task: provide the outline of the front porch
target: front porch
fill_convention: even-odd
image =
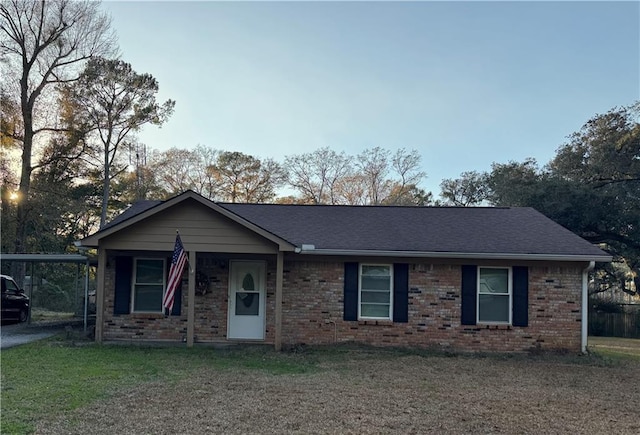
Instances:
[[[141,251],[106,251],[99,259],[99,272],[103,273],[104,290],[99,288],[98,303],[98,316],[96,324],[96,340],[112,342],[120,341],[133,342],[184,343],[192,347],[195,343],[210,344],[237,343],[263,343],[273,345],[280,351],[282,344],[282,309],[283,254],[253,254],[189,252],[189,262],[184,270],[182,284],[177,293],[173,313],[169,315],[159,312],[136,311],[133,301],[134,296],[129,297],[129,308],[126,312],[118,311],[117,306],[123,304],[116,301],[116,287],[122,283],[122,272],[117,265],[122,258],[129,258],[135,269],[136,258],[156,257],[162,260],[169,254]],[[134,269],[123,272],[135,276]],[[129,287],[135,289],[135,284],[127,283]],[[251,288],[247,288],[252,282],[255,287]],[[257,266],[252,269],[246,266]]]

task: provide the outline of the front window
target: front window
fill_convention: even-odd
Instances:
[[[512,281],[510,268],[478,268],[478,299],[477,319],[478,323],[511,323],[511,307]]]
[[[366,265],[364,264],[360,266],[359,306],[359,317],[366,319],[392,319],[392,300],[393,288],[392,269],[390,265]]]
[[[135,259],[134,272],[133,311],[140,312],[162,312],[162,301],[165,284],[165,259]]]

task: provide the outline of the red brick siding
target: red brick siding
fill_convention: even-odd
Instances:
[[[198,259],[197,270],[209,278],[209,286],[204,295],[198,292],[196,293],[195,302],[194,340],[197,342],[212,342],[226,340],[227,328],[228,283],[229,271],[228,262],[209,258]]]
[[[551,267],[543,266],[529,266],[529,327],[487,326],[468,326],[460,324],[461,302],[461,266],[445,264],[409,264],[409,322],[343,321],[343,297],[344,263],[328,261],[287,261],[284,266],[282,339],[284,344],[328,344],[354,341],[380,346],[442,347],[478,351],[525,351],[534,348],[580,350],[581,288],[581,268],[571,264]],[[165,317],[161,315],[137,314],[113,316],[114,271],[113,266],[105,272],[105,297],[104,340],[165,340],[182,341],[186,339],[188,301],[186,279],[183,286],[181,315]],[[198,259],[198,271],[206,274],[210,280],[207,294],[195,296],[195,342],[222,341],[226,339],[227,325],[228,260]],[[275,333],[275,261],[268,261],[267,266],[266,329],[265,341],[273,344]]]
[[[580,332],[581,270],[577,267],[529,267],[529,327],[488,326],[465,326],[460,324],[461,302],[460,295],[461,269],[459,265],[410,264],[409,269],[409,323],[396,323],[385,321],[342,321],[343,305],[343,263],[295,262],[285,266],[283,342],[290,344],[302,343],[319,344],[354,341],[383,346],[445,347],[478,351],[523,351],[535,348],[580,350]],[[293,307],[297,307],[294,314],[289,312]]]
[[[111,258],[105,272],[105,290],[103,328],[103,340],[158,341],[179,341],[186,340],[187,326],[187,301],[186,282],[183,286],[181,316],[165,316],[161,314],[135,313],[124,315],[114,315],[115,262],[115,258]]]
[[[185,273],[182,288],[182,303],[180,316],[165,316],[161,314],[133,313],[125,315],[114,315],[115,266],[110,266],[105,270],[105,304],[103,340],[168,341],[186,341],[188,304],[188,286]],[[195,297],[194,312],[194,338],[196,342],[215,342],[227,340],[227,321],[229,261],[206,258],[198,258],[197,270],[209,278],[209,286],[204,294],[197,292]],[[273,342],[275,333],[275,262],[268,264],[266,302],[266,342]],[[116,265],[112,257],[111,265]]]

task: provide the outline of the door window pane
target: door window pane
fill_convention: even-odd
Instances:
[[[244,278],[242,284],[242,289],[247,291],[251,291],[255,290],[255,285],[253,277],[250,273],[247,273]]]
[[[246,315],[257,316],[259,313],[259,293],[255,292],[236,292],[235,309],[235,315]]]

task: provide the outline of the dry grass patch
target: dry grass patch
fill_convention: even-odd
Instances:
[[[597,353],[613,354],[628,355],[628,356],[640,358],[640,339],[623,338],[613,337],[589,337],[588,341],[590,350]]]
[[[504,357],[452,356],[366,349],[334,349],[329,348],[282,355],[267,350],[251,351],[254,364],[204,365],[185,377],[175,381],[146,383],[122,390],[114,396],[39,423],[36,432],[42,434],[81,434],[146,433],[150,434],[251,433],[572,433],[640,434],[640,421],[637,417],[637,402],[640,397],[640,361],[613,361],[597,357],[557,356],[553,355]],[[274,370],[281,359],[292,367],[309,367],[309,370]],[[260,369],[259,359],[264,359],[266,369]]]

